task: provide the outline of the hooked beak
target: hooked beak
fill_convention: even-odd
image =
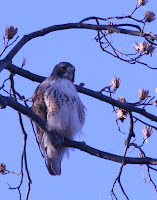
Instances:
[[[65,77],[73,82],[74,82],[74,78],[75,70],[73,67],[69,66],[66,71],[65,76]]]

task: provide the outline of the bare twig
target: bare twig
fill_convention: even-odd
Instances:
[[[116,183],[118,182],[121,189],[123,193],[127,200],[129,200],[129,199],[126,193],[125,192],[120,180],[122,172],[124,165],[125,164],[122,164],[118,175],[113,184],[111,191],[111,197],[112,195],[117,199],[118,199],[115,194],[114,189]]]
[[[117,198],[114,191],[114,188],[117,182],[118,182],[122,192],[126,199],[129,200],[129,199],[123,187],[120,178],[121,180],[121,176],[123,168],[125,165],[125,163],[122,163],[119,173],[113,184],[111,192],[111,196],[112,195]],[[130,141],[132,137],[136,137],[135,136],[133,129],[133,124],[134,126],[133,122],[133,118],[132,113],[129,112],[130,121],[130,125],[129,132],[128,136],[125,142],[126,147],[125,148],[124,155],[123,155],[125,158],[128,149],[130,145]]]
[[[140,119],[134,116],[133,117],[133,118],[142,123],[153,128],[153,129],[157,130],[157,127],[147,123]]]
[[[130,121],[130,125],[129,132],[128,136],[125,142],[126,148],[124,154],[125,157],[127,150],[129,147],[130,141],[132,137],[136,137],[135,136],[133,129],[134,126],[133,121],[133,117],[131,112],[129,112]]]
[[[28,168],[27,159],[26,152],[26,148],[27,134],[24,128],[24,127],[21,114],[22,113],[18,112],[19,120],[23,135],[23,151],[21,161],[21,175],[22,173],[21,181],[18,187],[18,189],[20,197],[21,198],[20,192],[20,188],[23,182],[23,161],[24,159],[26,173],[27,175],[28,182],[28,186],[25,200],[28,200],[29,195],[30,191],[30,184],[32,183],[29,172]],[[16,100],[16,92],[14,86],[13,74],[11,72],[10,74],[10,80],[11,86],[10,86],[14,97]]]
[[[123,132],[122,132],[120,127],[118,123],[118,119],[116,119],[116,123],[118,128],[118,131],[123,134],[128,134]]]
[[[136,12],[134,11],[136,11],[142,6],[137,4],[139,3],[137,2],[136,1],[136,5],[132,12],[128,15],[120,16],[109,17],[105,18],[97,17],[94,16],[85,18],[78,23],[83,23],[90,20],[98,20],[107,21],[112,19],[116,19],[121,20],[127,18],[129,18],[137,22],[139,22],[143,23],[143,21],[141,20],[136,19],[131,16]]]
[[[149,165],[147,165],[147,169],[149,180],[153,185],[156,192],[157,192],[157,187],[152,178],[151,177],[150,173],[150,169]]]
[[[7,45],[5,45],[5,39],[4,42],[4,48],[0,54],[0,58],[2,55],[6,50],[6,49],[15,43],[19,37],[18,35],[15,40],[9,44],[7,42]]]

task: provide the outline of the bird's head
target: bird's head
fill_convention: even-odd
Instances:
[[[73,82],[74,82],[75,72],[75,67],[71,64],[67,62],[59,62],[61,63],[57,64],[53,70],[52,74],[50,74],[56,77],[63,78],[65,78]]]

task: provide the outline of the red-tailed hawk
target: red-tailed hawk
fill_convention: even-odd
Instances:
[[[76,89],[73,83],[74,82],[75,70],[74,66],[67,62],[62,62],[55,66],[51,75],[44,81],[39,85],[35,92],[33,96],[33,102],[32,107],[33,111],[45,121],[47,125],[47,130],[56,132],[59,136],[68,138],[73,139],[75,135],[81,132],[82,127],[84,123],[85,117],[85,108],[79,97]],[[43,130],[36,126],[39,142],[41,146],[46,159],[46,165],[48,170],[51,175],[61,175],[61,161],[64,154],[68,152],[68,148],[64,147],[55,148],[51,143],[46,134],[44,134]]]

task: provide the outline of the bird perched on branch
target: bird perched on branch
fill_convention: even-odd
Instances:
[[[75,135],[81,132],[82,127],[84,123],[85,117],[85,108],[79,97],[76,89],[74,83],[73,85],[75,74],[75,70],[74,66],[67,62],[62,62],[57,64],[53,70],[51,75],[40,84],[37,88],[33,96],[33,102],[32,107],[33,111],[45,121],[47,125],[47,129],[56,133],[62,138],[73,139]],[[68,152],[68,148],[63,146],[56,148],[54,147],[49,139],[46,135],[43,130],[36,126],[37,133],[40,145],[41,145],[44,156],[46,159],[46,165],[48,170],[51,175],[61,175],[61,163],[63,155]]]

